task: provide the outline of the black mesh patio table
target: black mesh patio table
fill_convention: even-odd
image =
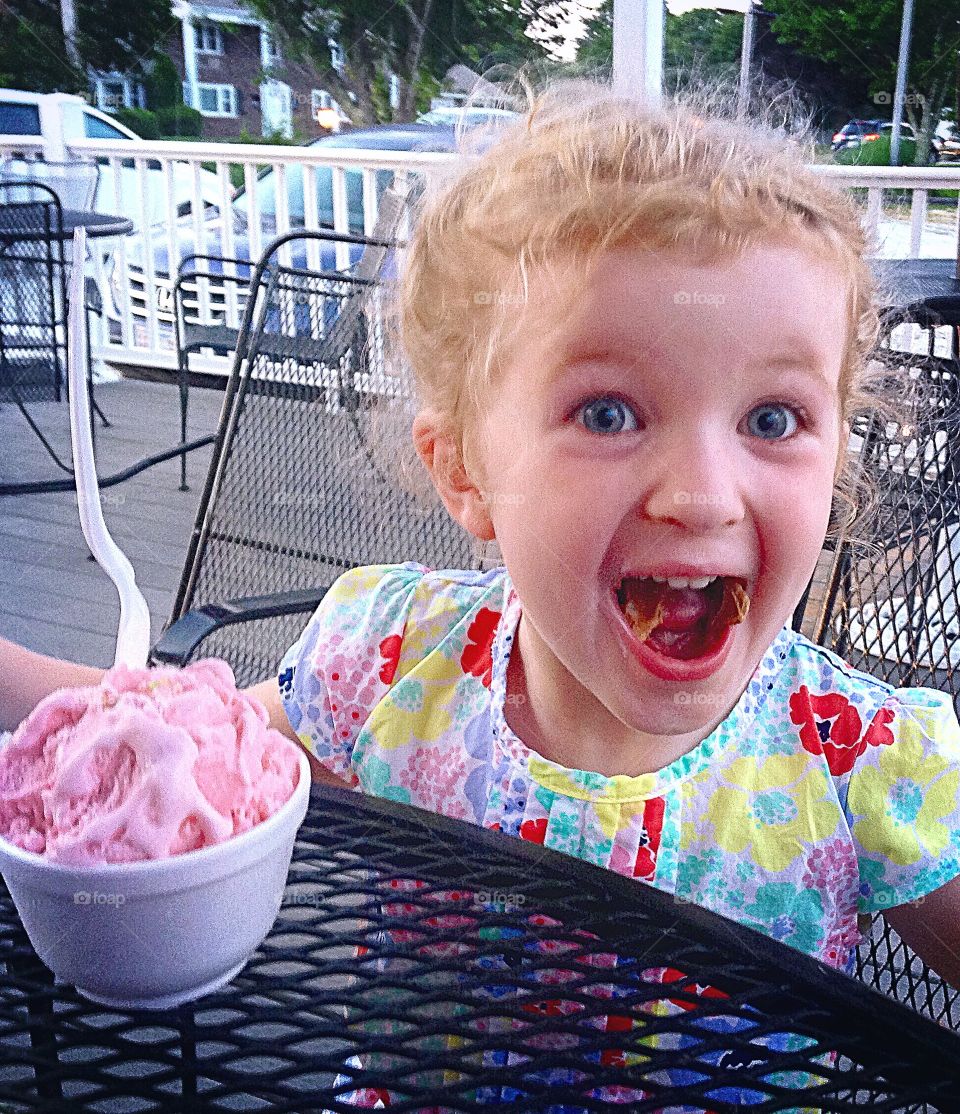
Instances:
[[[784,1110],[954,1112],[960,1109],[960,1037],[775,941],[647,886],[547,849],[398,804],[315,786],[276,926],[244,970],[223,990],[169,1012],[129,1012],[93,1004],[53,978],[34,956],[5,890],[0,901],[0,1111],[351,1110],[350,1091],[363,1086],[390,1098],[389,1109],[471,1111],[504,1104],[516,1111],[779,1111]]]

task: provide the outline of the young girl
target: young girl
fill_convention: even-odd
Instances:
[[[877,332],[872,285],[859,218],[849,201],[803,167],[800,152],[744,128],[670,107],[652,108],[580,83],[543,96],[530,115],[426,201],[409,246],[400,296],[402,337],[422,407],[413,425],[414,444],[451,516],[479,540],[498,542],[506,566],[490,572],[432,571],[414,564],[357,569],[339,578],[272,680],[255,687],[276,726],[302,742],[324,777],[565,851],[709,907],[845,971],[853,964],[860,916],[879,910],[938,972],[960,986],[960,732],[949,696],[923,689],[896,689],[853,670],[787,626],[825,542],[834,495],[849,488],[847,438],[851,418],[868,404],[866,359]],[[47,690],[97,676],[8,646],[0,691],[11,727]]]

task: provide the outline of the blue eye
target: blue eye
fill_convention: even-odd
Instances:
[[[795,433],[798,427],[797,416],[793,409],[785,404],[776,403],[772,404],[764,404],[753,409],[747,417],[747,428],[751,434],[765,440],[773,441],[785,439]]]
[[[635,431],[638,427],[637,419],[631,407],[619,399],[608,397],[603,397],[586,403],[579,407],[576,413],[577,418],[589,432],[604,435]]]

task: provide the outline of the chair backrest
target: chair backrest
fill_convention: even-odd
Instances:
[[[901,422],[870,419],[853,431],[861,462],[875,480],[877,491],[872,550],[845,540],[837,547],[833,569],[821,598],[809,601],[807,618],[815,640],[835,651],[851,665],[895,685],[933,687],[950,693],[960,710],[960,482],[957,453],[960,448],[960,367],[954,344],[948,356],[933,355],[935,334],[960,326],[960,299],[949,303],[939,300],[890,314],[885,323],[886,346],[877,353],[888,374],[894,377],[909,408]],[[860,948],[858,973],[866,982],[955,1027],[960,1026],[960,995],[929,971],[877,914],[869,941]]]
[[[468,535],[452,522],[442,508],[429,506],[403,489],[380,442],[387,420],[408,421],[404,399],[382,367],[382,324],[377,309],[378,280],[371,270],[364,276],[330,266],[338,240],[354,252],[390,250],[390,243],[328,232],[302,232],[282,237],[269,248],[255,273],[214,454],[173,616],[178,618],[191,608],[226,599],[328,585],[348,567],[415,560],[437,567],[480,567],[480,560]],[[303,615],[228,628],[204,643],[203,651],[228,657],[241,683],[269,676],[304,624]],[[308,253],[321,252],[325,269],[312,271],[306,265]]]
[[[62,209],[56,194],[43,184],[32,183],[26,192],[21,183],[0,181],[0,401],[13,401],[22,407],[27,402],[58,398],[64,382],[67,338],[66,297],[66,275]]]
[[[67,162],[53,162],[12,157],[0,161],[0,178],[9,181],[22,181],[26,187],[30,183],[36,183],[44,186],[56,193],[62,207],[67,210],[87,211],[93,208],[101,170],[95,159],[74,159]]]

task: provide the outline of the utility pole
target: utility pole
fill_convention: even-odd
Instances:
[[[617,91],[655,101],[662,97],[665,9],[664,0],[613,0],[613,84]]]
[[[738,90],[737,113],[742,117],[747,114],[750,98],[750,87],[751,65],[754,38],[755,10],[754,0],[747,0],[745,11],[741,47],[741,57]]]
[[[890,152],[890,165],[895,166],[899,165],[899,152],[909,57],[913,9],[913,0],[904,0],[895,89],[893,103],[893,113]],[[924,136],[917,136],[917,142],[921,142]]]

